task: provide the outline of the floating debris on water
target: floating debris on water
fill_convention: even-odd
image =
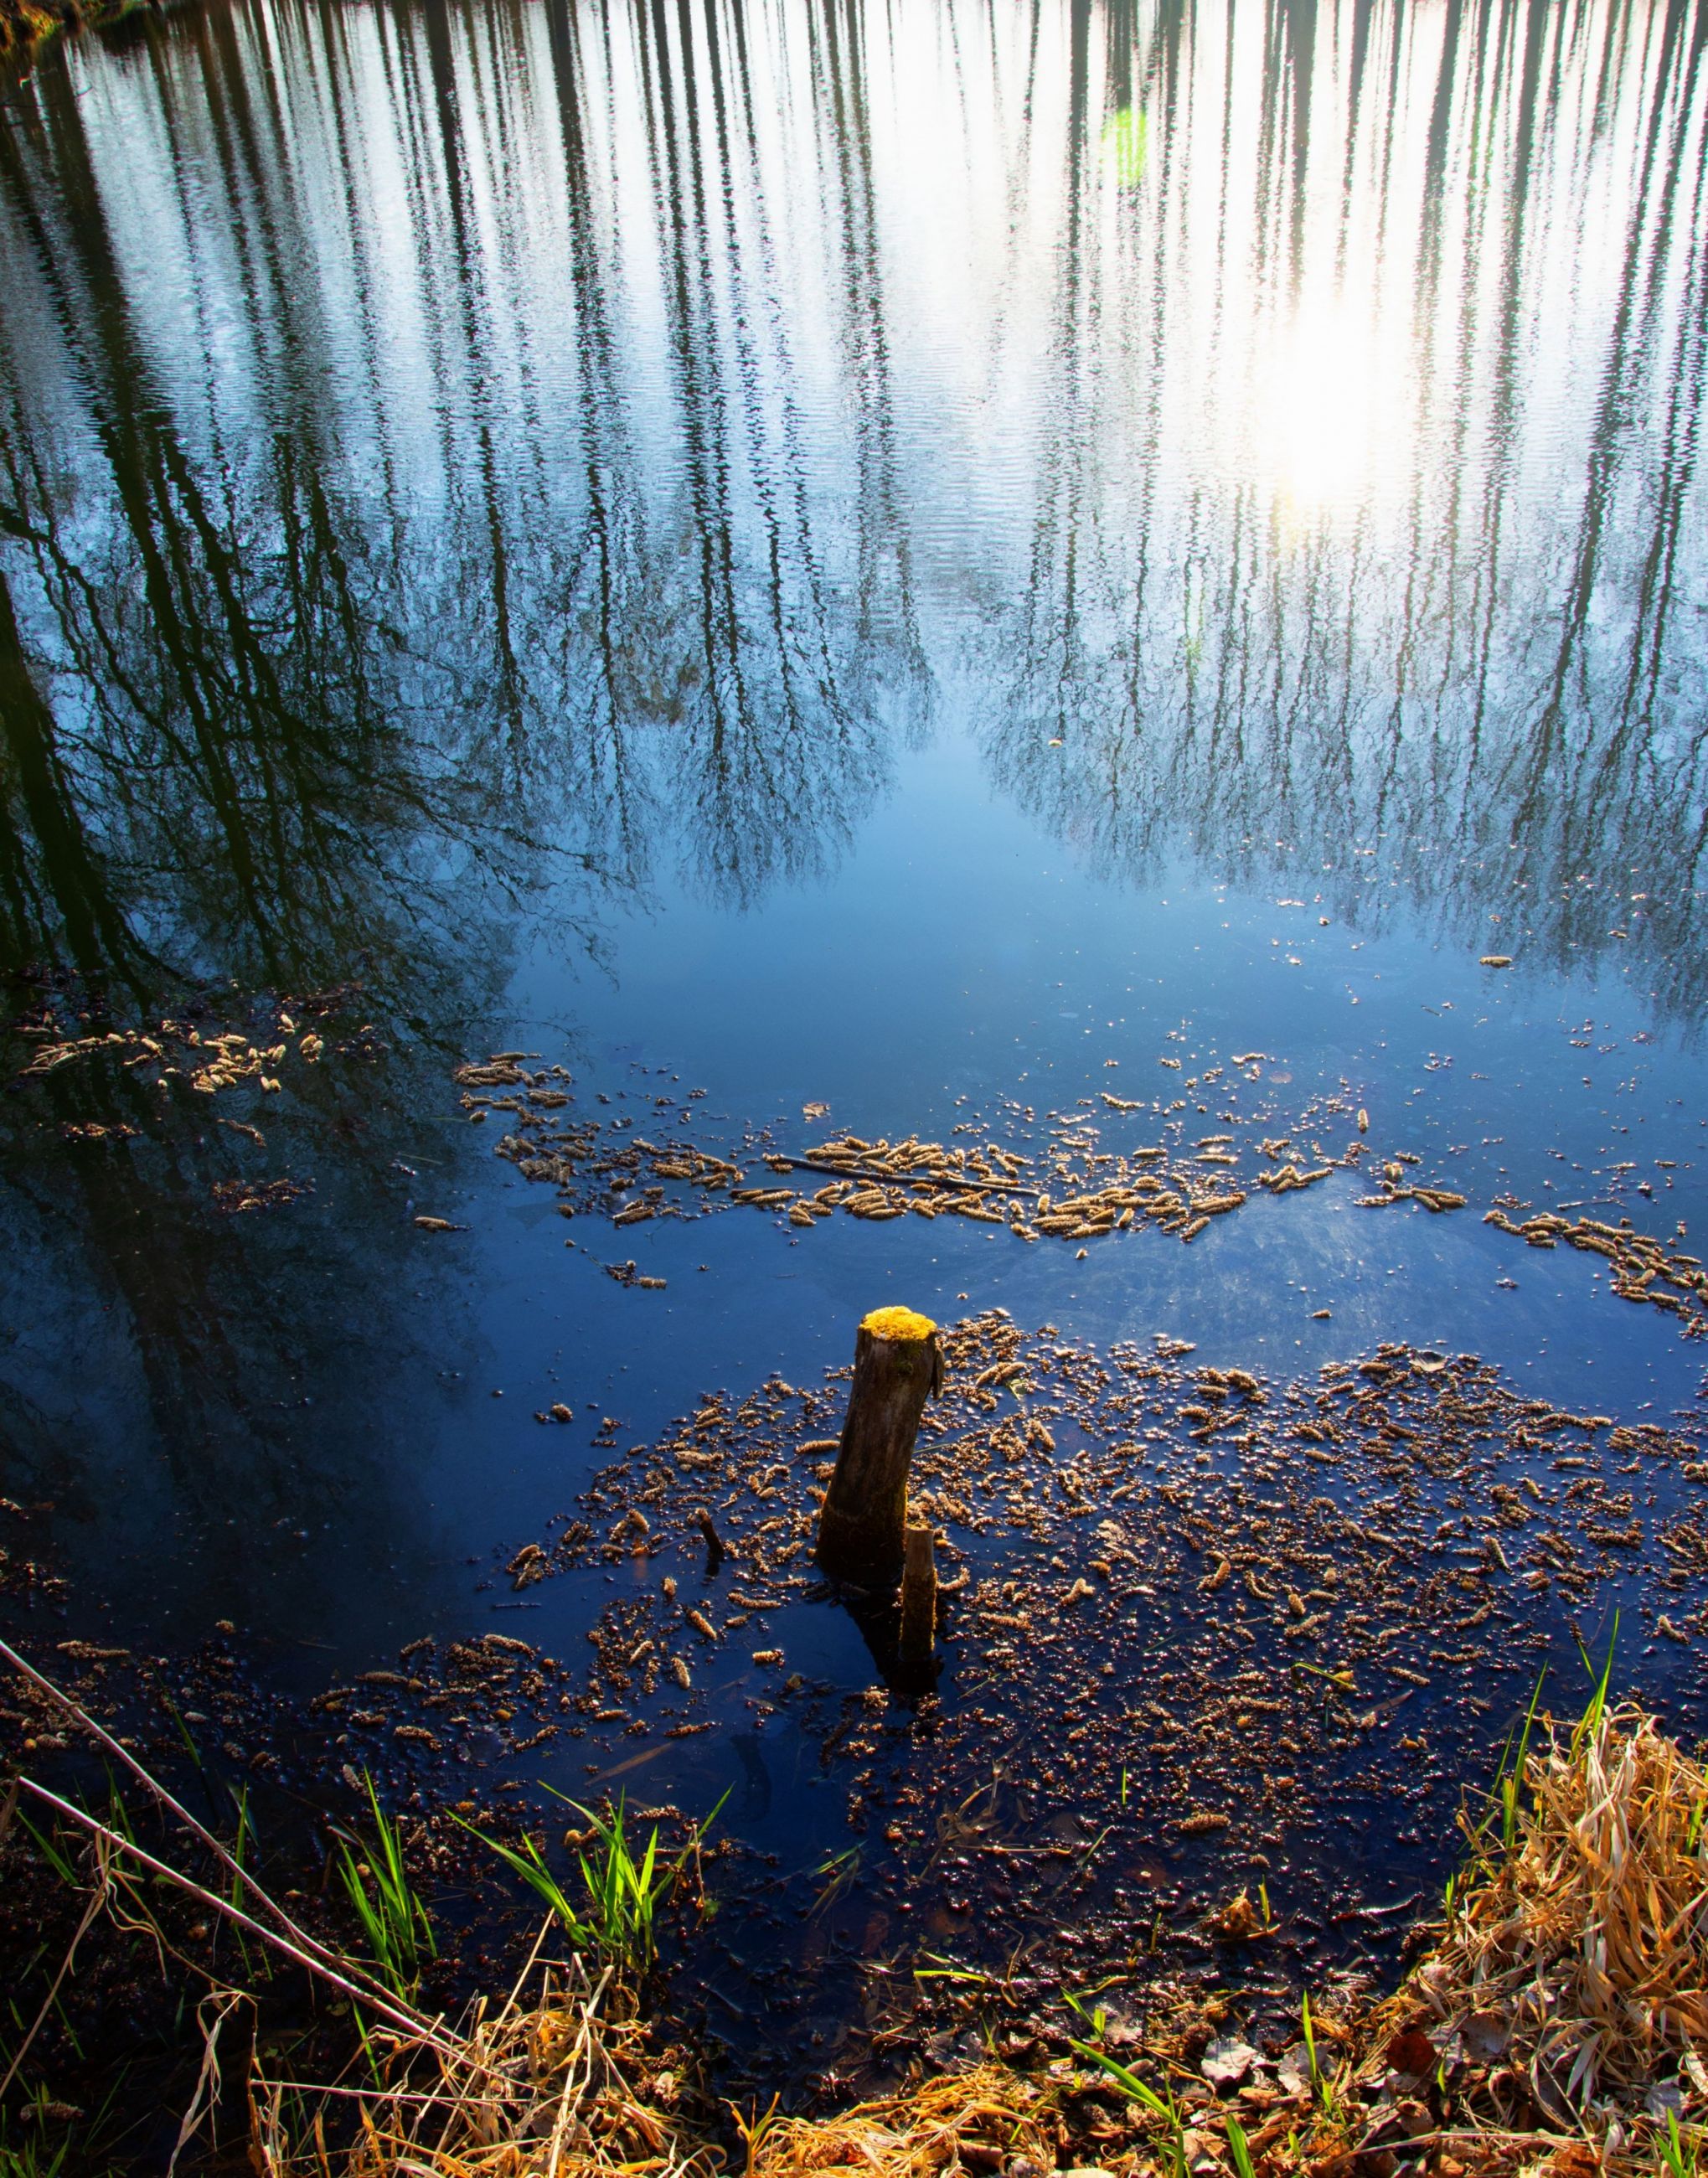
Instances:
[[[660,1143],[635,1131],[629,1115],[559,1117],[573,1100],[573,1076],[560,1064],[530,1069],[512,1053],[456,1069],[468,1117],[506,1112],[512,1125],[493,1146],[528,1179],[556,1186],[566,1216],[602,1212],[618,1227],[700,1216],[731,1205],[767,1212],[800,1234],[838,1214],[873,1223],[950,1216],[1004,1229],[1025,1243],[1054,1238],[1081,1242],[1151,1228],[1191,1243],[1217,1218],[1244,1207],[1254,1186],[1277,1196],[1310,1187],[1360,1164],[1366,1146],[1355,1137],[1338,1152],[1305,1140],[1311,1119],[1295,1119],[1292,1131],[1244,1145],[1232,1131],[1205,1135],[1189,1146],[1173,1109],[1154,1114],[1162,1139],[1106,1149],[1090,1113],[1125,1116],[1152,1108],[1105,1091],[1070,1113],[1046,1113],[1047,1148],[1012,1146],[971,1120],[960,1125],[985,1137],[970,1143],[841,1133],[797,1150],[778,1148],[765,1130],[750,1131],[736,1155],[676,1139]],[[1444,1186],[1397,1182],[1391,1163],[1370,1204],[1415,1201],[1434,1212],[1464,1207],[1464,1196]],[[1355,1108],[1344,1093],[1324,1102],[1316,1124],[1352,1120]],[[1255,1070],[1263,1054],[1242,1054],[1234,1064]],[[1223,1070],[1211,1066],[1190,1086],[1213,1081]],[[807,1116],[824,1116],[829,1105],[809,1104]]]
[[[1574,1220],[1545,1211],[1519,1222],[1497,1206],[1485,1213],[1484,1222],[1524,1239],[1532,1247],[1547,1250],[1560,1244],[1606,1258],[1610,1266],[1610,1289],[1622,1299],[1653,1305],[1678,1318],[1685,1334],[1697,1338],[1708,1333],[1708,1274],[1697,1257],[1668,1247],[1664,1241],[1634,1230],[1627,1219],[1615,1225],[1583,1215]]]
[[[466,1108],[478,1092],[504,1086],[523,1093],[486,1101],[484,1108],[511,1112],[513,1125],[493,1146],[527,1179],[555,1186],[563,1215],[605,1214],[616,1227],[696,1218],[735,1206],[766,1213],[798,1236],[840,1214],[871,1223],[952,1216],[1001,1231],[1025,1244],[1059,1239],[1082,1244],[1149,1229],[1191,1243],[1259,1192],[1279,1197],[1316,1188],[1340,1173],[1369,1176],[1364,1191],[1345,1198],[1363,1209],[1413,1207],[1436,1216],[1466,1208],[1464,1190],[1420,1175],[1420,1152],[1402,1147],[1372,1155],[1368,1146],[1369,1114],[1344,1088],[1285,1133],[1209,1133],[1188,1144],[1180,1119],[1162,1114],[1163,1139],[1105,1148],[1092,1111],[1125,1117],[1142,1105],[1103,1092],[1071,1112],[1037,1114],[1009,1099],[1031,1130],[1047,1128],[1048,1146],[1011,1146],[981,1121],[960,1123],[979,1138],[964,1144],[912,1136],[868,1138],[847,1130],[795,1151],[775,1147],[767,1130],[749,1130],[736,1154],[677,1140],[660,1143],[636,1131],[628,1116],[561,1118],[572,1100],[572,1078],[561,1065],[529,1070],[512,1055],[457,1069]],[[1616,1294],[1667,1310],[1692,1337],[1708,1330],[1708,1275],[1698,1259],[1630,1226],[1546,1212],[1521,1218],[1497,1204],[1483,1220],[1543,1249],[1562,1244],[1609,1258]],[[630,1262],[605,1266],[608,1276],[642,1289],[663,1289]],[[1356,1127],[1337,1152],[1317,1139],[1337,1118]],[[1231,1063],[1254,1066],[1266,1055],[1245,1053]]]
[[[247,1181],[231,1179],[215,1182],[211,1191],[217,1207],[229,1215],[254,1209],[278,1208],[312,1191],[313,1181],[282,1178],[269,1181]]]

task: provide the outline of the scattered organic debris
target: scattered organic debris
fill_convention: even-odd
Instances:
[[[248,1181],[233,1179],[214,1182],[211,1193],[217,1207],[228,1214],[237,1214],[249,1210],[279,1207],[311,1191],[313,1182],[282,1178],[269,1181]]]
[[[66,1582],[37,1556],[20,1554],[28,1540],[27,1528],[34,1510],[8,1497],[0,1497],[0,1596],[18,1600],[26,1606],[39,1601],[57,1601],[66,1594]],[[0,1723],[19,1724],[25,1721],[20,1712],[0,1710]]]
[[[1700,2055],[1708,2026],[1708,1775],[1640,1708],[1607,1709],[1604,1682],[1575,1727],[1543,1720],[1541,1748],[1521,1747],[1494,1798],[1464,1817],[1472,1859],[1449,1889],[1445,1922],[1417,1926],[1429,1951],[1387,2000],[1302,1991],[1288,2022],[1245,2038],[1255,2006],[1237,1990],[1152,1987],[1137,2026],[1118,1984],[1102,1983],[1096,2004],[1062,1991],[1082,2031],[1041,2073],[990,2063],[991,2031],[957,2070],[835,2117],[745,2127],[750,2170],[772,2178],[831,2168],[865,2169],[901,2178],[953,2168],[1014,2170],[1016,2153],[1042,2171],[1076,2159],[1129,2178],[1152,2172],[1314,2174],[1530,2170],[1684,2173],[1697,2167],[1708,2110],[1708,2074]]]
[[[716,1395],[598,1476],[559,1530],[510,1557],[512,1584],[617,1578],[616,1595],[593,1595],[588,1661],[558,1686],[554,1737],[587,1741],[589,1774],[627,1759],[618,1748],[703,1732],[736,1705],[808,1737],[866,1858],[824,1925],[857,1929],[896,1979],[911,1934],[982,1980],[1014,1954],[1088,1977],[1133,1967],[1120,1922],[1135,1895],[1150,1898],[1160,1940],[1202,1950],[1246,1940],[1257,1879],[1286,1867],[1286,1908],[1262,1933],[1279,1961],[1306,1960],[1336,1923],[1381,1929],[1338,1885],[1336,1836],[1377,1821],[1389,1856],[1423,1841],[1421,1817],[1475,1757],[1491,1720],[1522,1708],[1541,1666],[1618,1608],[1653,1625],[1687,1705],[1702,1694],[1691,1648],[1708,1623],[1708,1537],[1695,1478],[1708,1474],[1699,1442],[1654,1423],[1629,1427],[1519,1396],[1484,1363],[1396,1345],[1284,1387],[1239,1369],[1194,1366],[1177,1340],[1094,1353],[990,1312],[943,1331],[946,1389],[927,1412],[914,1466],[911,1514],[935,1526],[947,1569],[937,1666],[922,1685],[895,1668],[890,1599],[849,1600],[873,1648],[873,1683],[850,1690],[802,1672],[814,1615],[839,1607],[810,1560],[818,1498],[832,1469],[845,1369],[804,1387],[775,1378],[738,1402]],[[1246,1916],[1203,1920],[1202,1898],[1245,1887]]]
[[[160,1971],[200,1975],[205,2056],[178,2133],[178,2151],[218,2118],[221,2032],[247,2006],[262,1952],[353,2000],[369,2017],[328,2071],[255,2043],[247,2066],[249,2162],[266,2178],[611,2178],[636,2170],[788,2178],[842,2170],[892,2178],[1098,2169],[1119,2178],[1237,2177],[1486,2171],[1685,2175],[1698,2165],[1708,2101],[1701,2049],[1708,2031],[1708,1775],[1640,1707],[1608,1705],[1607,1672],[1575,1727],[1531,1721],[1489,1796],[1461,1815],[1470,1858],[1448,1889],[1444,1918],[1415,1925],[1429,1949],[1391,1996],[1373,2001],[1348,1984],[1299,1990],[1103,1978],[1087,1994],[1061,1983],[1020,2011],[1008,1987],[953,1973],[964,2035],[941,2034],[890,2091],[824,2114],[713,2103],[697,2045],[665,2022],[671,1996],[631,1949],[588,1965],[595,1935],[564,1902],[541,1858],[505,1854],[554,1907],[503,2001],[475,2000],[457,2021],[426,2014],[364,1961],[327,1947],[276,1898],[234,1852],[64,1694],[25,1665],[26,1682],[62,1709],[73,1732],[93,1732],[190,1845],[206,1852],[229,1890],[140,1844],[129,1819],[96,1816],[25,1774],[11,1790],[70,1825],[51,1850],[63,1880],[88,1898],[73,1950],[102,1911],[129,1936],[153,1931]],[[160,1885],[246,1932],[252,1944],[219,1969],[185,1960],[160,1921]],[[61,1984],[57,1978],[8,2076],[26,2060]],[[1263,1911],[1239,1917],[1246,1942],[1262,1939],[1269,1918]],[[394,1841],[396,1880],[428,1927]],[[369,1787],[382,1839],[390,1826]]]
[[[1367,1146],[1355,1136],[1338,1151],[1325,1149],[1315,1135],[1355,1115],[1346,1085],[1276,1133],[1267,1117],[1186,1141],[1185,1099],[1147,1103],[1105,1091],[1070,1112],[1039,1114],[1010,1097],[997,1126],[971,1118],[956,1125],[968,1142],[839,1135],[797,1150],[779,1147],[764,1130],[717,1149],[677,1137],[661,1141],[633,1131],[630,1114],[569,1116],[574,1077],[561,1064],[529,1068],[525,1053],[505,1052],[456,1070],[466,1115],[474,1123],[502,1111],[512,1124],[493,1147],[528,1179],[555,1185],[566,1216],[603,1212],[621,1228],[737,1205],[769,1213],[792,1231],[803,1231],[838,1213],[871,1221],[953,1216],[1006,1229],[1025,1242],[1049,1238],[1081,1241],[1151,1226],[1189,1243],[1258,1190],[1280,1195],[1306,1189],[1364,1159]],[[1414,1201],[1435,1212],[1462,1207],[1465,1198],[1444,1186],[1401,1183],[1402,1165],[1415,1165],[1416,1154],[1403,1152],[1386,1166],[1372,1204]],[[1100,1125],[1146,1113],[1156,1139],[1105,1148]],[[1262,1053],[1239,1053],[1232,1064],[1248,1083],[1262,1081]],[[1193,1088],[1224,1076],[1218,1065],[1192,1079]]]
[[[1633,1229],[1628,1218],[1615,1225],[1583,1215],[1573,1221],[1554,1212],[1542,1212],[1519,1222],[1497,1207],[1486,1212],[1484,1222],[1524,1239],[1533,1248],[1551,1249],[1560,1244],[1605,1258],[1609,1262],[1611,1289],[1622,1299],[1655,1305],[1678,1317],[1688,1336],[1708,1335],[1708,1273],[1699,1259]]]
[[[72,1035],[58,1032],[54,1023],[43,1026],[32,1055],[17,1075],[20,1081],[36,1080],[100,1059],[121,1065],[141,1082],[156,1087],[175,1082],[209,1097],[250,1082],[272,1094],[281,1090],[280,1070],[293,1059],[312,1066],[329,1048],[322,1028],[310,1026],[347,1006],[352,993],[341,990],[291,999],[261,998],[251,1010],[265,1016],[259,1027],[220,1028],[189,1019],[164,1018],[149,1026]],[[365,1025],[334,1047],[342,1054],[355,1050],[371,1057],[381,1046],[371,1025]],[[36,1033],[26,1025],[14,1024],[14,1035]]]
[[[575,1796],[660,1757],[663,1789],[708,1806],[730,1781],[727,1750],[737,1727],[763,1759],[802,1763],[813,1843],[799,1866],[725,1867],[725,1885],[752,1884],[756,1918],[732,1902],[709,1935],[737,1986],[761,1967],[779,1913],[798,1915],[805,1958],[849,1945],[867,1962],[858,2017],[824,2031],[847,2062],[874,2060],[923,1986],[939,2001],[961,1985],[925,1962],[1029,2002],[1041,1976],[1166,1975],[1182,1956],[1210,1962],[1256,1944],[1284,1984],[1393,1947],[1442,1804],[1504,1717],[1521,1712],[1544,1663],[1574,1665],[1577,1636],[1600,1644],[1614,1612],[1649,1630],[1644,1683],[1684,1718],[1700,1714],[1708,1603],[1708,1458],[1700,1440],[1654,1421],[1624,1426],[1525,1397],[1475,1358],[1393,1345],[1290,1384],[1197,1361],[1183,1340],[1092,1349],[989,1311],[944,1329],[944,1393],[927,1408],[913,1471],[911,1515],[936,1530],[941,1608],[935,1656],[911,1669],[896,1658],[894,1599],[831,1591],[811,1560],[819,1497],[833,1464],[847,1369],[803,1386],[775,1376],[742,1398],[709,1394],[651,1442],[620,1447],[616,1417],[599,1419],[592,1443],[611,1460],[545,1534],[516,1543],[492,1565],[496,1609],[547,1605],[567,1653],[508,1633],[408,1643],[394,1663],[325,1688],[304,1711],[245,1675],[230,1628],[179,1671],[78,1644],[80,1682],[164,1755],[189,1731],[208,1764],[311,1795],[364,1777],[430,1810],[459,1765],[482,1795],[550,1781]],[[869,1674],[823,1676],[826,1620],[850,1612],[868,1649]],[[829,1890],[821,1869],[829,1823],[856,1856]],[[25,1740],[54,1732],[52,1719],[19,1710]]]
[[[502,1111],[512,1122],[493,1147],[530,1180],[554,1185],[566,1218],[601,1214],[624,1229],[739,1206],[766,1213],[795,1237],[838,1215],[873,1222],[951,1216],[999,1229],[1026,1243],[1053,1239],[1080,1243],[1152,1229],[1189,1243],[1261,1192],[1282,1196],[1312,1188],[1341,1170],[1366,1176],[1366,1190],[1349,1199],[1362,1209],[1412,1206],[1437,1215],[1465,1207],[1463,1190],[1419,1177],[1417,1152],[1371,1149],[1368,1115],[1344,1082],[1278,1132],[1274,1119],[1247,1117],[1241,1128],[1188,1137],[1183,1100],[1148,1104],[1106,1091],[1068,1112],[1037,1112],[1007,1097],[999,1121],[965,1120],[967,1142],[839,1134],[798,1149],[779,1147],[768,1130],[749,1130],[740,1144],[712,1146],[635,1132],[632,1114],[570,1116],[574,1077],[561,1064],[530,1068],[525,1053],[506,1052],[456,1070],[471,1121]],[[1542,1248],[1563,1244],[1608,1257],[1616,1294],[1668,1310],[1693,1337],[1708,1332],[1708,1276],[1698,1259],[1621,1223],[1542,1212],[1521,1222],[1497,1206],[1484,1220]],[[1104,1129],[1144,1113],[1152,1139],[1105,1147]],[[620,1283],[663,1289],[632,1261],[604,1267]],[[1232,1063],[1250,1081],[1262,1078],[1262,1053],[1238,1053]],[[1353,1130],[1338,1150],[1320,1137],[1349,1122]],[[690,1118],[690,1102],[659,1097],[655,1108],[680,1105],[679,1119]]]

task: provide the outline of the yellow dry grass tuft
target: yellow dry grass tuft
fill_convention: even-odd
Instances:
[[[1035,2081],[996,2065],[984,2064],[961,2072],[929,2078],[904,2094],[865,2103],[826,2119],[772,2118],[745,2128],[748,2148],[747,2178],[805,2178],[805,2174],[844,2170],[868,2178],[937,2178],[941,2172],[999,2168],[1010,2158],[1021,2156],[1045,2171],[1055,2167],[1057,2144],[1053,2124],[1045,2128],[1054,2100]]]
[[[1511,1847],[1487,1857],[1432,1953],[1406,1985],[1426,2009],[1439,2046],[1490,2060],[1479,2098],[1493,2123],[1521,2088],[1544,2121],[1583,2127],[1618,2145],[1672,2099],[1701,2111],[1708,2093],[1708,1773],[1637,1707],[1607,1711],[1568,1737],[1555,1732],[1526,1765],[1527,1799]]]
[[[652,2061],[639,2020],[612,2017],[604,2007],[614,1994],[610,1969],[591,1984],[579,1960],[541,1967],[533,2002],[522,2001],[538,1962],[537,1952],[505,2005],[494,2013],[484,2001],[448,2036],[370,2035],[367,2077],[326,2086],[270,2077],[257,2057],[250,2074],[251,2166],[265,2178],[709,2178],[710,2160],[672,2110],[677,2083]],[[329,2152],[328,2134],[344,2145]]]

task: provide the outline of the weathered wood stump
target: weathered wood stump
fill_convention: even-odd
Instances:
[[[893,1583],[902,1569],[908,1478],[918,1423],[927,1398],[941,1386],[942,1361],[933,1321],[904,1307],[889,1307],[869,1313],[858,1327],[853,1381],[835,1472],[821,1510],[817,1555],[826,1575],[868,1588]]]
[[[708,1572],[715,1573],[726,1556],[725,1548],[709,1509],[700,1507],[693,1517],[708,1547]]]
[[[913,1663],[928,1659],[934,1649],[937,1617],[938,1582],[934,1560],[934,1532],[929,1526],[910,1524],[906,1529],[904,1567],[901,1597],[900,1650],[904,1660]]]

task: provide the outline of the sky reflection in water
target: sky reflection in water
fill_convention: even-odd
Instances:
[[[223,1612],[276,1644],[282,1678],[484,1621],[473,1572],[565,1508],[597,1454],[528,1416],[562,1396],[643,1438],[703,1391],[840,1363],[860,1311],[895,1296],[944,1316],[994,1303],[1098,1342],[1169,1331],[1220,1360],[1290,1376],[1394,1337],[1484,1353],[1553,1399],[1626,1414],[1688,1404],[1702,1371],[1670,1320],[1614,1301],[1590,1259],[1529,1255],[1475,1221],[1504,1195],[1701,1234],[1704,818],[1704,17],[1664,5],[1256,8],[485,5],[321,10],[256,0],[47,52],[0,126],[0,944],[23,1011],[52,982],[130,1021],[211,992],[356,986],[390,1059],[323,1072],[267,1108],[269,1157],[315,1191],[280,1212],[222,1218],[208,1197],[235,1144],[110,1072],[73,1071],[11,1097],[4,1119],[5,1488],[54,1502],[74,1618],[190,1639]],[[731,1136],[817,1101],[864,1135],[943,1134],[968,1107],[1070,1108],[1110,1086],[1209,1130],[1249,1089],[1202,1070],[1255,1049],[1281,1113],[1336,1087],[1470,1199],[1457,1218],[1356,1209],[1353,1182],[1250,1207],[1191,1248],[1139,1233],[1087,1255],[933,1223],[790,1234],[744,1216],[655,1234],[662,1295],[617,1288],[461,1119],[447,1077],[457,1058],[514,1044],[570,1064],[584,1093],[700,1086]],[[123,1146],[67,1142],[60,1128],[98,1115],[136,1129]],[[567,1596],[528,1621],[534,1639],[574,1639]],[[468,1229],[424,1242],[418,1210]]]

